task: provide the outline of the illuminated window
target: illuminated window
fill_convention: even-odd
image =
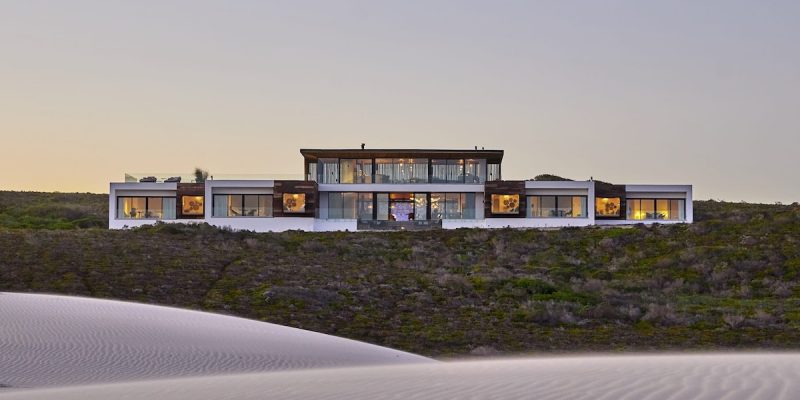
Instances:
[[[587,217],[587,198],[584,196],[528,196],[528,209],[527,216],[531,218],[583,218]]]
[[[118,197],[117,202],[117,219],[175,219],[176,209],[175,197]]]
[[[685,199],[627,199],[627,219],[632,220],[685,220]]]
[[[306,209],[305,193],[285,193],[283,196],[283,211],[286,213],[304,213]]]
[[[213,202],[212,213],[214,217],[272,217],[272,195],[246,194],[248,195],[234,194],[226,194],[222,195],[214,195]]]
[[[181,196],[182,213],[183,215],[196,216],[200,216],[204,215],[204,196]]]
[[[619,197],[607,198],[602,198],[598,197],[596,200],[596,216],[605,217],[619,217],[621,210],[621,200]]]
[[[492,214],[519,214],[519,195],[515,194],[492,194],[491,197],[492,204],[491,209]]]

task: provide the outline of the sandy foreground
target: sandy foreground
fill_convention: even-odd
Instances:
[[[176,377],[312,368],[405,363],[435,362],[417,355],[346,339],[262,322],[215,314],[133,303],[75,297],[32,294],[0,293],[0,394],[11,388],[30,388]]]
[[[800,399],[800,353],[760,353],[586,356],[439,362],[391,349],[262,322],[186,310],[104,300],[45,295],[0,293],[0,399],[112,399],[116,400],[155,399],[173,400],[192,399],[607,399]]]
[[[718,354],[713,355],[679,355],[582,357],[452,362],[446,363],[306,370],[243,375],[189,378],[98,386],[11,392],[0,396],[4,399],[169,399],[173,400],[186,399],[475,399],[712,399],[800,399],[800,354]]]

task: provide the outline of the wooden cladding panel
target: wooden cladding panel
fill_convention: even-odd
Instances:
[[[205,183],[177,183],[177,197],[176,206],[177,210],[176,215],[178,219],[204,219],[204,214],[196,215],[187,215],[183,213],[183,196],[205,196]],[[204,199],[205,202],[208,199]]]
[[[527,209],[527,198],[525,190],[525,181],[490,181],[485,183],[484,214],[485,218],[526,218],[525,214]],[[492,194],[502,195],[506,194],[511,195],[519,195],[519,212],[516,214],[492,214],[491,210],[492,206]]]
[[[318,190],[317,183],[312,181],[301,181],[297,180],[289,181],[274,181],[273,212],[273,217],[315,217],[318,206]],[[288,213],[284,212],[283,203],[283,194],[305,194],[305,212],[301,213]]]

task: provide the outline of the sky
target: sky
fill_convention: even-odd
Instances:
[[[108,182],[122,180],[125,172],[191,172],[196,165],[215,173],[302,173],[301,148],[408,148],[505,149],[504,179],[527,179],[546,172],[576,179],[598,179],[618,183],[694,184],[695,199],[784,203],[800,201],[800,1],[393,1],[76,1],[0,0],[0,189],[15,190],[108,192]]]

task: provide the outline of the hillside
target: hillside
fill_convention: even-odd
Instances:
[[[504,352],[742,348],[800,348],[800,206],[711,202],[695,202],[697,224],[604,229],[590,228],[544,231],[490,230],[372,233],[289,233],[261,234],[225,231],[206,226],[163,225],[127,231],[96,229],[0,229],[0,290],[62,293],[121,299],[215,311],[337,335],[427,355],[442,356]],[[0,210],[19,209],[2,204]]]

